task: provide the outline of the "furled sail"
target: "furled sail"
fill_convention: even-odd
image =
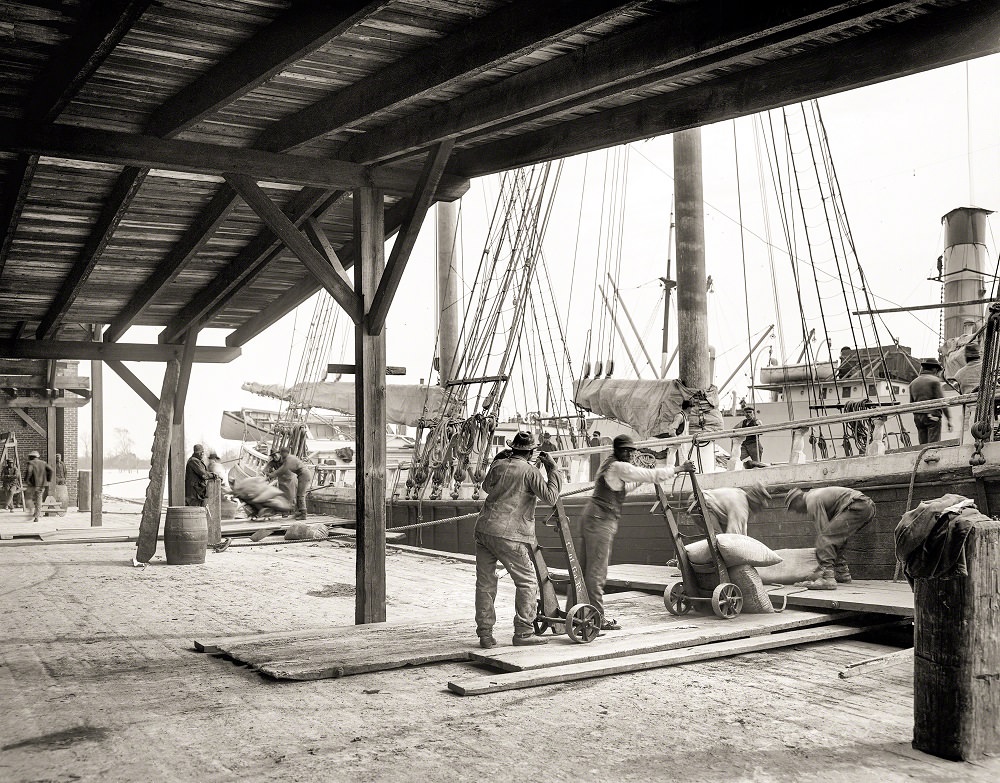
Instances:
[[[706,391],[690,388],[673,379],[655,380],[628,380],[598,378],[577,381],[574,388],[574,402],[580,407],[600,416],[609,417],[629,425],[643,438],[674,434],[676,416],[683,414],[687,424],[686,432],[717,431],[724,429],[724,422],[719,410],[718,391],[714,386]],[[685,409],[682,404],[688,400],[691,404]]]
[[[243,384],[241,388],[255,394],[305,406],[341,412],[350,415],[355,414],[355,384],[351,382],[334,382],[300,383],[290,387],[274,384],[264,384],[249,382]],[[446,391],[437,386],[410,384],[386,384],[386,418],[389,423],[411,426],[416,426],[422,417],[433,414],[442,408]]]

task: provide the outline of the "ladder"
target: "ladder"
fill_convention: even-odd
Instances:
[[[0,451],[0,478],[8,460],[12,460],[14,472],[13,481],[11,487],[11,504],[19,494],[21,498],[21,505],[24,506],[24,492],[21,468],[17,447],[16,434],[12,432],[0,433],[0,441],[2,441],[2,451]]]

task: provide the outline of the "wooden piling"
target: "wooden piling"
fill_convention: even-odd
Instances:
[[[914,748],[947,759],[974,760],[988,753],[1000,753],[1000,570],[1000,521],[985,520],[976,524],[965,543],[969,576],[950,579],[924,578],[915,580],[914,677]]]

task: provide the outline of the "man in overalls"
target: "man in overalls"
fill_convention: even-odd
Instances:
[[[603,597],[611,551],[626,493],[626,482],[648,483],[665,481],[679,472],[694,472],[694,465],[689,461],[676,468],[668,467],[650,469],[637,467],[631,463],[637,447],[629,435],[618,435],[612,443],[613,452],[598,468],[593,492],[584,510],[582,520],[584,577],[591,604],[602,613],[602,630],[618,630],[621,626],[617,621],[606,617],[604,613]]]

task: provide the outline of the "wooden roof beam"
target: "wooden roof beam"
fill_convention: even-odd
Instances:
[[[153,135],[167,137],[183,131],[277,75],[299,60],[311,54],[387,5],[390,0],[341,0],[337,3],[326,0],[311,0],[298,4],[238,47],[230,54],[200,77],[162,104],[149,118],[146,128]]]
[[[606,20],[639,4],[636,0],[559,0],[547,3],[544,13],[539,13],[537,0],[517,0],[483,17],[479,17],[457,32],[389,65],[376,73],[347,86],[265,129],[255,144],[258,148],[277,151],[288,150],[315,138],[347,128],[372,114],[420,97],[425,92],[505,63]]]
[[[145,178],[146,170],[128,167],[119,177],[96,223],[61,288],[36,330],[36,337],[40,340],[50,337],[62,323],[90,275]]]
[[[184,346],[173,344],[109,343],[86,341],[24,340],[2,339],[0,343],[0,359],[61,359],[105,361],[111,359],[122,361],[140,361],[163,362],[180,357]],[[232,347],[197,347],[194,361],[204,363],[226,363],[240,356],[240,349]]]
[[[257,314],[227,336],[226,344],[233,347],[241,347],[306,301],[320,290],[321,286],[310,277],[300,281]],[[386,241],[400,230],[403,221],[410,208],[407,202],[401,201],[386,210],[385,218]],[[339,250],[338,255],[345,270],[353,266],[355,258],[355,249],[353,241],[349,241]]]
[[[201,213],[167,254],[164,260],[158,263],[156,269],[113,320],[103,335],[104,342],[118,341],[164,286],[173,282],[187,264],[202,249],[222,223],[227,219],[238,200],[238,195],[228,184],[224,184]]]
[[[386,193],[407,196],[411,193],[417,177],[407,172],[384,167],[372,168],[340,160],[274,153],[210,143],[161,139],[157,137],[65,125],[52,125],[37,130],[16,121],[0,120],[0,150],[150,169],[161,169],[221,177],[228,172],[239,172],[257,180],[331,189],[351,189],[371,186],[383,189]],[[443,182],[441,198],[451,200],[467,190],[469,184],[450,178]]]
[[[155,411],[159,408],[159,398],[129,369],[120,360],[109,359],[104,362],[148,405]]]
[[[283,250],[281,240],[269,229],[264,229],[254,237],[232,262],[208,285],[188,303],[159,335],[159,342],[173,342],[194,326],[205,324],[219,307],[244,286],[249,284],[263,268]],[[296,195],[286,209],[285,214],[292,223],[297,226],[325,203],[331,192],[314,188],[305,188]]]
[[[34,124],[53,121],[65,106],[103,62],[153,0],[109,0],[92,9],[71,40],[63,46],[34,84],[25,114],[26,121]],[[18,187],[6,186],[7,197],[0,205],[0,275],[5,265],[18,221],[37,165],[39,155],[20,155],[7,181],[21,183]]]
[[[360,324],[362,320],[361,302],[350,285],[340,276],[334,267],[311,243],[252,179],[243,175],[227,175],[227,181],[254,211],[295,255],[311,274],[327,291],[356,324]]]
[[[999,52],[1000,9],[994,1],[970,2],[961,11],[950,8],[945,16],[928,15],[821,48],[734,73],[683,90],[596,113],[530,133],[456,153],[452,168],[463,176],[476,176],[605,148],[612,136],[616,145],[755,113]],[[888,62],[885,52],[893,52]]]
[[[420,181],[414,193],[409,211],[403,221],[402,228],[394,243],[387,263],[365,317],[365,325],[369,334],[377,335],[382,332],[388,312],[427,212],[432,202],[432,197],[452,151],[453,142],[449,140],[439,144],[428,153]]]
[[[373,162],[408,155],[444,139],[460,137],[461,142],[496,129],[555,109],[579,108],[602,98],[643,88],[668,78],[679,78],[720,67],[730,60],[744,62],[750,57],[847,28],[911,7],[913,3],[885,0],[830,2],[823,0],[805,0],[799,3],[747,3],[742,0],[718,2],[719,13],[707,14],[701,2],[676,5],[643,24],[595,42],[494,83],[489,84],[367,132],[343,144],[338,153],[341,158],[358,162]]]

